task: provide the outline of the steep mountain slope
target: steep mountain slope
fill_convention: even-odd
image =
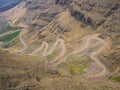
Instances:
[[[6,16],[5,19],[7,19],[11,21],[12,21],[15,19],[11,20],[10,16],[11,17],[19,17],[17,18],[21,20],[17,20],[16,24],[17,23],[22,22],[25,24],[30,24],[31,21],[31,24],[33,20],[33,22],[37,22],[39,21],[35,21],[40,18],[42,19],[40,20],[44,22],[42,23],[52,20],[52,18],[55,18],[53,17],[64,9],[61,8],[65,8],[58,5],[58,6],[55,5],[55,1],[53,0],[46,1],[42,0],[32,0],[34,1],[30,0],[22,0],[20,4],[10,10],[9,10],[0,14],[2,15],[0,16],[2,20],[4,18],[2,17],[1,16]],[[17,15],[14,14],[20,14],[21,18]],[[22,14],[21,14],[24,10],[25,9],[26,11]],[[14,21],[13,25],[15,23]]]
[[[40,0],[34,0],[30,2],[26,2],[27,7],[27,11],[26,14],[19,20],[26,22],[27,23],[31,23],[29,22],[33,23],[37,22],[36,23],[41,21],[42,23],[42,21],[45,22],[51,21],[57,13],[61,12],[61,11],[63,7],[59,6],[57,6],[55,5],[55,1],[53,0],[46,0],[48,1]],[[37,21],[38,20],[40,21]]]
[[[20,17],[15,15],[14,17],[11,13],[10,20],[11,25],[16,26],[21,26],[25,27],[17,39],[18,42],[11,45],[12,47],[9,48],[10,52],[13,53],[20,54],[22,60],[24,60],[21,56],[25,54],[27,58],[31,57],[38,56],[44,61],[39,64],[49,71],[51,71],[49,74],[45,72],[41,72],[39,73],[50,75],[51,77],[54,73],[56,78],[58,74],[57,80],[55,77],[56,84],[52,78],[47,77],[47,85],[43,85],[46,83],[46,77],[38,78],[41,76],[37,73],[37,85],[33,85],[32,90],[36,89],[45,88],[45,90],[51,89],[56,90],[56,89],[67,90],[66,86],[71,83],[66,83],[65,88],[62,82],[66,82],[66,77],[70,79],[67,80],[73,81],[77,78],[78,82],[75,81],[78,84],[73,84],[73,88],[70,88],[70,90],[84,90],[90,90],[88,89],[95,90],[97,89],[102,90],[107,89],[114,90],[118,89],[119,83],[114,82],[120,82],[120,56],[119,58],[120,52],[120,26],[119,28],[120,22],[120,0],[46,0],[48,1],[40,0],[35,0],[33,1],[25,1],[20,4],[20,12],[25,9],[24,13],[20,14]],[[106,84],[105,86],[100,84],[101,80]],[[15,7],[13,9],[15,12],[19,9]],[[17,88],[21,87],[21,85],[25,85],[20,83],[20,86],[14,86]],[[60,81],[59,75],[63,77]],[[81,88],[78,88],[79,85],[83,85]],[[82,79],[84,81],[78,81]],[[97,84],[99,86],[93,86]],[[84,84],[88,86],[84,87]],[[14,53],[14,48],[16,50]],[[45,64],[47,66],[42,66]],[[41,87],[41,82],[43,83]],[[60,85],[57,89],[56,87]],[[36,71],[34,74],[36,75]],[[52,71],[52,75],[50,74]],[[72,77],[71,79],[68,77]],[[55,88],[54,85],[52,85],[55,84]],[[69,86],[72,87],[72,85]],[[18,57],[20,56],[15,56]],[[41,71],[41,66],[40,69]]]
[[[56,1],[56,4],[60,4],[62,6],[66,5],[68,8],[58,15],[57,15],[55,19],[54,19],[46,26],[39,31],[39,29],[35,29],[38,31],[36,32],[34,32],[34,26],[30,27],[33,29],[29,29],[24,32],[26,33],[23,33],[23,37],[28,45],[28,48],[32,46],[30,45],[37,45],[42,43],[42,41],[47,41],[51,46],[53,42],[55,42],[56,37],[57,38],[61,38],[65,41],[67,49],[67,54],[71,52],[71,50],[73,50],[76,48],[73,46],[77,46],[80,45],[81,37],[88,35],[95,36],[93,35],[97,35],[107,43],[107,46],[105,50],[104,48],[104,54],[107,56],[105,58],[109,58],[108,54],[113,51],[116,52],[116,48],[118,48],[119,50],[120,42],[119,35],[120,37],[120,27],[119,29],[120,21],[119,11],[120,9],[120,2],[116,0],[117,1],[109,0],[110,1],[102,0],[101,1],[95,0],[96,1],[90,0],[83,1],[81,0],[73,0],[73,2],[72,3],[65,0],[61,1],[57,0],[59,1]],[[117,65],[116,63],[115,66],[114,70],[119,67],[118,63]],[[104,58],[101,61],[107,64],[107,61],[104,62]],[[94,46],[93,49],[94,47],[93,51],[95,48]],[[93,42],[95,41],[90,41]],[[93,47],[89,47],[91,48]],[[108,65],[109,67],[109,64]]]
[[[24,1],[18,4],[17,6],[14,7],[15,7],[4,12],[0,13],[0,18],[3,22],[4,20],[8,20],[9,22],[11,22],[11,25],[12,25],[12,23],[14,24],[14,22],[16,22],[19,18],[22,17],[25,13],[26,11],[25,5],[26,3]],[[12,21],[12,22],[11,22]]]
[[[43,1],[45,0],[32,0],[34,1],[29,0],[25,0],[23,1],[16,6],[11,9],[4,12],[0,13],[0,22],[8,23],[9,24],[13,27],[27,27],[28,25],[30,26],[29,28],[31,31],[31,27],[35,26],[34,27],[34,31],[32,30],[33,32],[37,32],[36,28],[37,29],[39,29],[43,27],[49,23],[57,14],[63,11],[66,6],[55,5],[55,1],[53,0]],[[3,30],[1,31],[6,31],[4,30]],[[8,31],[9,33],[9,30]]]

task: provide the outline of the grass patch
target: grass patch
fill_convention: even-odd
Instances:
[[[120,76],[110,76],[108,79],[112,81],[115,81],[120,82]]]
[[[71,74],[75,75],[79,75],[84,73],[84,69],[87,67],[83,65],[76,66],[74,65],[68,65],[67,68]]]
[[[8,42],[3,43],[2,48],[8,48],[18,43],[19,41],[19,37],[17,37],[12,40]]]
[[[2,47],[4,48],[8,48],[10,46],[10,42],[7,42],[3,44]]]
[[[33,55],[30,56],[36,60],[42,60],[39,56]]]
[[[30,46],[23,52],[27,53],[31,53],[30,52],[34,51],[35,48],[32,46]]]
[[[61,67],[62,67],[66,69],[70,72],[71,75],[80,75],[86,72],[83,71],[87,68],[88,58],[87,56],[86,56],[73,55],[69,57],[65,60],[67,61],[62,63],[58,66]]]
[[[46,55],[47,60],[51,60],[50,61],[56,58],[59,54],[57,53],[53,53],[51,54],[47,56]]]
[[[48,43],[53,43],[57,40],[53,39],[56,37],[54,37],[50,39],[49,38]]]
[[[0,41],[7,42],[8,42],[14,39],[14,38],[18,36],[21,31],[17,31],[11,34],[6,35],[0,38]]]
[[[0,34],[10,30],[20,30],[24,28],[21,27],[15,27],[9,26],[11,25],[7,22],[0,22]]]
[[[45,57],[49,60],[52,60],[56,58],[59,54],[60,53],[60,49],[59,48],[57,49],[51,54]]]

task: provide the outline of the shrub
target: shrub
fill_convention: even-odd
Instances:
[[[107,79],[114,81],[120,82],[120,76],[111,76]]]

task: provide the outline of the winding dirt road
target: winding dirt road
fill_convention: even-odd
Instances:
[[[94,63],[95,61],[102,69],[102,71],[93,75],[89,75],[88,78],[93,78],[100,77],[106,75],[106,72],[108,72],[108,70],[105,66],[99,59],[100,58],[97,58],[98,55],[102,53],[102,52],[105,48],[106,47],[106,43],[103,39],[96,37],[94,38],[92,38],[99,41],[99,43],[100,41],[102,45],[100,47],[97,51],[91,53],[90,56],[93,61],[94,59]]]
[[[99,49],[96,51],[90,53],[90,57],[93,61],[94,59],[94,61],[98,66],[99,64],[99,66],[102,70],[102,71],[93,75],[87,75],[87,78],[93,78],[100,77],[106,75],[107,72],[108,74],[108,70],[105,66],[99,59],[99,58],[96,57],[99,56],[103,50],[104,50],[107,45],[105,41],[97,36],[87,36],[82,39],[83,41],[83,42],[82,46],[81,46],[74,50],[71,54],[77,54],[86,50],[87,49],[91,48],[90,42],[94,40],[98,41],[99,43],[98,47],[99,45]]]
[[[65,58],[67,57],[64,56],[66,52],[66,46],[64,40],[60,39],[59,39],[55,46],[56,47],[58,42],[59,45],[59,41],[62,49],[59,56],[58,56],[53,60],[49,63],[52,64],[53,67],[55,67],[61,63],[61,62],[65,61]],[[53,50],[52,48],[51,51]]]
[[[22,33],[25,31],[23,30],[19,35],[19,37],[20,41],[23,46],[23,48],[17,52],[21,54],[28,46],[27,45],[22,38]]]
[[[43,50],[42,56],[43,54],[43,56],[47,56],[51,54],[52,54],[59,44],[61,47],[61,51],[59,56],[58,56],[52,61],[49,63],[53,65],[54,63],[54,66],[58,66],[56,65],[60,64],[60,60],[62,63],[62,60],[60,58],[64,56],[66,52],[66,47],[65,43],[63,39],[59,39],[59,37],[54,44],[53,43],[53,47],[52,45],[48,51],[49,45],[47,42],[43,42],[41,46],[30,54],[30,55],[35,54],[38,52],[42,51]],[[58,62],[59,60],[59,64]],[[57,62],[57,63],[56,64],[56,62]]]
[[[41,46],[37,49],[31,53],[29,54],[31,55],[35,54],[40,51],[42,51],[42,50],[44,47],[46,42],[43,42]]]
[[[51,54],[52,54],[59,44],[61,45],[62,51],[61,53],[63,57],[63,54],[66,54],[63,52],[66,52],[65,44],[63,39],[57,39],[53,46],[51,47],[49,51],[48,50],[48,46],[50,45],[46,44],[46,47],[43,53],[43,56],[47,56]]]
[[[86,36],[81,39],[83,41],[82,45],[79,46],[75,49],[74,50],[71,54],[70,52],[70,55],[77,54],[85,50],[89,47],[90,39],[91,39],[90,36]]]
[[[49,47],[49,44],[48,43],[44,41],[41,46],[30,54],[31,55],[36,54],[38,52],[42,51],[42,55],[44,56],[48,56],[48,55],[52,54],[59,44],[61,47],[61,51],[59,55],[53,60],[50,62],[50,65],[55,68],[58,65],[62,62],[66,60],[64,59],[68,58],[66,57],[73,54],[77,54],[84,51],[89,49],[90,48],[91,48],[90,42],[94,40],[98,41],[100,45],[98,50],[90,53],[90,58],[95,61],[98,66],[99,64],[99,66],[102,70],[102,71],[93,75],[89,75],[86,77],[91,78],[100,77],[105,75],[108,70],[104,65],[99,59],[100,58],[97,58],[105,48],[107,46],[105,41],[99,37],[97,36],[87,35],[89,36],[86,36],[83,38],[82,39],[83,42],[81,46],[77,47],[73,52],[68,55],[65,56],[66,51],[66,47],[65,43],[63,39],[59,39],[59,37],[54,44],[52,44],[54,45],[50,47],[50,49],[48,49]],[[27,45],[22,38],[22,31],[19,36],[21,42],[23,46],[23,48],[19,51],[20,53],[24,51],[27,47]],[[97,44],[92,44],[95,45]]]
[[[65,49],[66,50],[65,46],[64,41],[63,39],[57,39],[55,43],[54,42],[53,47],[52,45],[48,51],[49,45],[48,43],[44,41],[41,46],[30,54],[30,55],[35,54],[38,52],[42,51],[43,50],[42,56],[43,54],[43,56],[47,56],[51,54],[52,54],[59,44],[61,45],[62,49]]]

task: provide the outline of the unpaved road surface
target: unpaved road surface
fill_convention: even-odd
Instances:
[[[41,46],[37,49],[31,53],[29,54],[31,55],[35,54],[40,51],[42,51],[42,50],[46,44],[46,42],[43,42]]]
[[[19,35],[19,37],[20,41],[23,46],[23,48],[22,49],[18,51],[18,53],[22,53],[28,46],[27,45],[24,41],[22,37],[22,33],[25,31],[23,30]]]
[[[108,72],[108,70],[105,65],[101,62],[97,56],[99,56],[99,54],[101,54],[103,50],[104,50],[106,46],[106,43],[103,39],[97,37],[93,38],[93,39],[100,41],[98,42],[101,42],[101,45],[97,51],[90,53],[90,56],[92,60],[95,60],[93,61],[97,63],[96,64],[100,66],[101,69],[102,67],[102,71],[93,75],[89,75],[88,78],[94,78],[103,76],[107,73],[105,72]]]
[[[48,56],[48,55],[52,54],[59,44],[61,45],[62,49],[65,49],[65,44],[64,44],[64,40],[61,39],[57,39],[56,42],[53,44],[53,46],[50,47],[50,49],[48,50],[49,47],[49,44],[48,43],[44,41],[44,42],[42,42],[42,45],[40,47],[31,53],[31,56],[32,54],[36,54],[38,52],[42,51],[42,54],[43,56]],[[43,51],[42,50],[43,50]]]
[[[99,77],[106,75],[106,73],[108,70],[102,62],[96,57],[100,55],[107,45],[105,41],[99,37],[97,36],[87,35],[89,36],[86,36],[83,38],[82,39],[83,42],[81,46],[77,47],[74,51],[73,49],[73,52],[68,55],[77,54],[81,52],[85,52],[84,51],[89,49],[90,47],[91,49],[91,44],[90,46],[91,41],[95,40],[99,42],[100,43],[95,44],[97,43],[93,44],[92,48],[93,47],[97,45],[98,45],[98,50],[91,52],[90,51],[90,55],[89,53],[91,59],[98,65],[99,65],[99,66],[102,70],[102,71],[93,75],[87,75],[88,78],[92,78]],[[49,44],[48,43],[44,41],[41,46],[30,54],[30,55],[35,54],[38,52],[42,51],[42,55],[44,56],[48,56],[48,55],[52,54],[59,44],[61,47],[61,51],[59,55],[54,59],[50,62],[50,65],[55,68],[56,67],[68,57],[66,56],[65,55],[66,51],[66,47],[65,42],[63,39],[57,39],[55,43],[54,42],[53,46],[50,47],[50,49],[48,49],[49,47]],[[19,36],[21,42],[24,48],[19,51],[19,52],[23,52],[27,47],[27,45],[22,38],[22,32]]]
[[[85,37],[81,40],[83,40],[83,44],[72,52],[71,54],[77,54],[86,50],[87,49],[91,48],[90,42],[94,40],[98,41],[99,42],[99,46],[98,43],[93,45],[96,45],[94,46],[98,45],[98,50],[96,51],[90,52],[90,57],[98,66],[99,64],[99,66],[102,70],[102,71],[93,75],[87,75],[88,78],[93,78],[100,77],[106,75],[107,72],[108,74],[108,69],[106,67],[99,59],[99,58],[96,57],[99,56],[106,47],[107,45],[105,41],[97,36],[89,36],[91,35]]]
[[[66,47],[65,43],[63,39],[59,39],[59,37],[54,44],[52,44],[54,45],[50,47],[50,49],[48,49],[49,47],[49,44],[48,43],[44,41],[41,46],[30,54],[30,55],[35,54],[38,52],[42,51],[42,55],[45,56],[47,56],[53,53],[59,44],[61,46],[61,50],[60,55],[58,55],[55,59],[50,62],[50,64],[54,65],[52,66],[58,66],[56,65],[60,64],[60,62],[64,61],[59,58],[62,58],[66,52]],[[59,63],[58,64],[58,62],[59,62]]]
[[[62,49],[59,56],[57,56],[54,60],[49,63],[52,64],[53,67],[57,67],[57,64],[58,66],[61,62],[65,61],[66,56],[65,58],[64,56],[66,52],[66,48],[65,41],[61,39],[60,38],[56,44],[56,46],[58,42],[58,45],[60,41],[61,49]]]

